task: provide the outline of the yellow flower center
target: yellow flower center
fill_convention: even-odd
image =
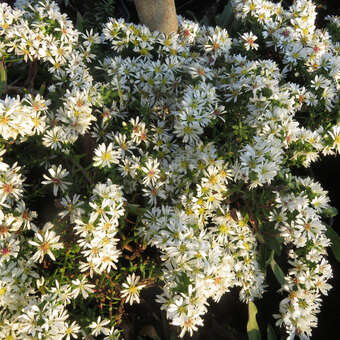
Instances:
[[[104,152],[102,156],[102,159],[105,161],[109,161],[111,158],[111,154],[108,152]]]

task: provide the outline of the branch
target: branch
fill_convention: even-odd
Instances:
[[[177,32],[178,28],[178,22],[176,13],[176,9],[175,5],[174,0],[135,0],[135,4],[139,18],[141,23],[146,25],[152,31],[157,31],[162,32],[168,34],[172,33]]]

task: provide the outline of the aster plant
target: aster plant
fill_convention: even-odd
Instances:
[[[117,339],[126,304],[141,303],[144,289],[155,284],[163,290],[156,298],[171,324],[178,327],[178,336],[191,335],[203,324],[211,300],[217,302],[235,286],[239,291],[239,299],[249,307],[249,332],[256,331],[256,304],[267,289],[266,276],[271,269],[280,286],[281,300],[273,317],[278,328],[290,338],[309,339],[316,324],[323,297],[331,288],[332,269],[327,259],[327,250],[336,234],[327,223],[335,214],[325,190],[313,177],[297,175],[324,155],[337,155],[340,149],[339,104],[340,74],[339,17],[328,16],[330,30],[315,28],[316,8],[310,0],[297,0],[288,8],[266,0],[232,0],[234,22],[230,29],[204,26],[178,16],[178,28],[165,33],[110,17],[99,32],[77,29],[53,0],[37,1],[17,1],[15,7],[0,3],[0,74],[1,78],[0,121],[1,148],[0,161],[0,337],[4,339],[61,339],[84,338],[90,334],[96,339]],[[55,211],[46,217],[40,205],[49,200]]]

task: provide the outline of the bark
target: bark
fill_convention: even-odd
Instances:
[[[162,32],[168,34],[178,31],[178,24],[175,4],[173,0],[135,0],[135,4],[140,22],[148,27],[152,31],[157,31]]]

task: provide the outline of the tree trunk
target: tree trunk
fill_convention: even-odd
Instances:
[[[162,32],[168,34],[178,31],[178,24],[175,4],[173,0],[135,0],[135,4],[139,18],[141,23],[146,25],[152,31],[157,31]]]

